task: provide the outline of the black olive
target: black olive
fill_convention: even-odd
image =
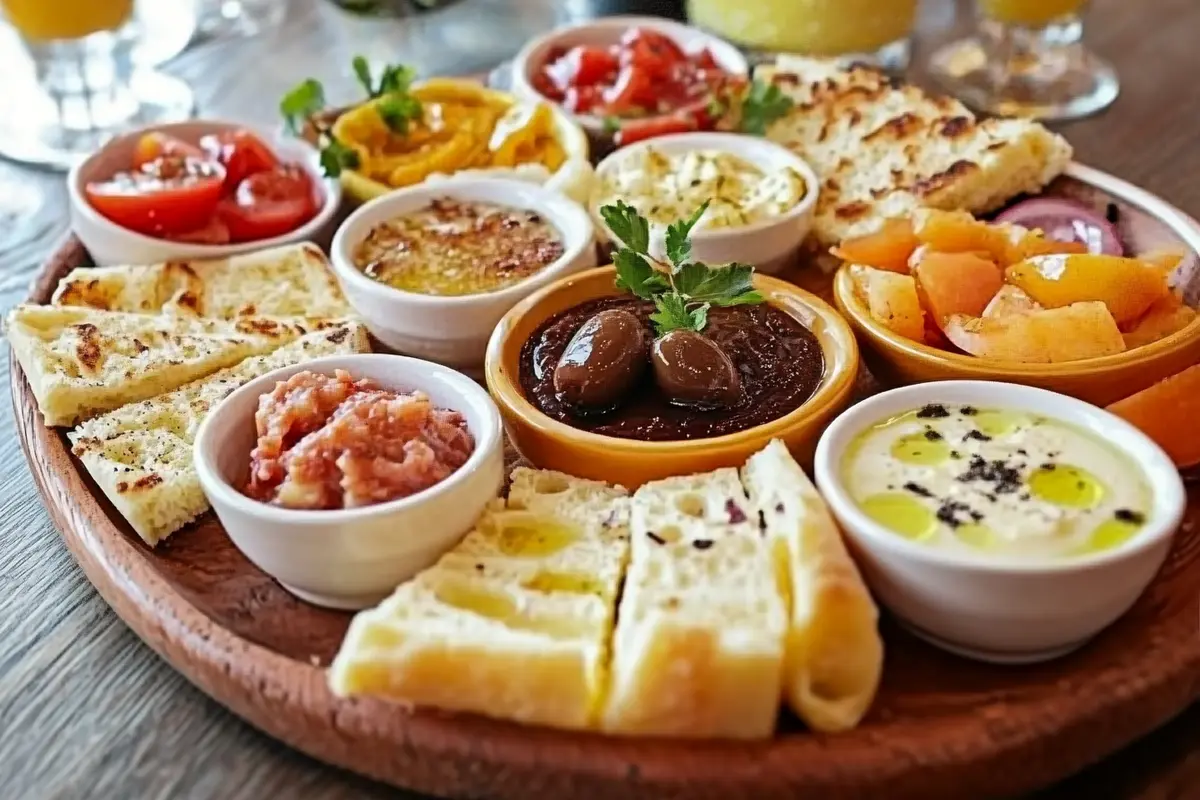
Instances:
[[[716,342],[694,331],[676,330],[659,337],[653,344],[651,357],[656,382],[662,392],[675,404],[703,408],[727,407],[736,404],[741,394],[740,380],[736,368],[729,357]]]
[[[617,404],[642,375],[647,363],[649,336],[641,321],[630,311],[610,309],[599,312],[584,322],[572,337],[554,369],[553,384],[556,392],[565,403],[581,408],[604,408]]]

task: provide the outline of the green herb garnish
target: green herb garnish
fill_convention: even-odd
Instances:
[[[325,177],[338,177],[344,169],[354,169],[360,166],[360,162],[357,152],[325,133],[323,145],[320,151],[320,164]]]
[[[352,61],[352,68],[358,82],[364,89],[369,99],[377,100],[376,109],[381,119],[390,130],[403,135],[407,134],[410,121],[421,119],[423,111],[420,101],[408,92],[416,73],[413,69],[404,65],[385,65],[377,81],[373,77],[367,59],[359,54]]]
[[[688,218],[671,224],[666,231],[666,251],[668,262],[658,260],[649,254],[650,234],[649,223],[637,210],[621,201],[600,208],[601,216],[613,234],[622,244],[613,257],[617,273],[616,286],[655,304],[657,312],[650,316],[660,336],[672,330],[703,331],[710,306],[727,306],[762,303],[764,298],[752,287],[753,266],[737,263],[717,267],[691,261],[690,232],[709,206],[707,201]]]
[[[618,132],[621,128],[622,124],[622,119],[619,117],[611,115],[604,117],[602,121],[602,129],[605,134],[612,135]]]
[[[288,129],[293,135],[298,135],[306,120],[312,115],[324,109],[326,105],[326,101],[322,84],[317,80],[310,78],[299,84],[284,95],[281,100],[279,108]]]
[[[761,136],[765,135],[768,127],[771,123],[787,114],[794,105],[793,100],[782,92],[778,86],[755,79],[750,85],[741,102],[741,110],[740,129],[744,132]]]

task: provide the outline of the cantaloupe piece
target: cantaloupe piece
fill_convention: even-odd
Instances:
[[[1003,317],[1032,312],[1043,308],[1018,287],[1004,284],[984,309],[982,317]]]
[[[944,327],[947,338],[959,348],[975,356],[997,360],[1030,363],[1056,363],[1110,355],[1125,351],[1124,340],[1112,316],[1103,303],[1097,301],[1003,317],[976,318],[963,316],[952,316]]]
[[[1168,293],[1167,274],[1160,266],[1135,259],[1104,255],[1082,254],[1038,256],[1012,265],[1006,271],[1007,281],[1023,290],[1037,302],[1048,308],[1056,308],[1086,301],[1099,301],[1105,303],[1118,325],[1131,323],[1147,311],[1152,304]]]
[[[1020,261],[1042,255],[1055,254],[1085,254],[1089,252],[1086,244],[1076,241],[1065,242],[1045,237],[1040,230],[1029,230],[1018,225],[1000,226],[1006,228],[1010,245],[1003,265],[1007,266]]]
[[[990,254],[991,260],[1003,267],[1034,256],[1056,253],[1087,253],[1087,246],[1078,242],[1063,242],[1046,238],[1042,232],[1007,223],[994,224],[978,220],[966,211],[944,211],[933,209],[922,209],[914,214],[913,232],[919,242],[941,252],[982,252]]]
[[[831,249],[832,254],[851,264],[867,265],[880,269],[902,273],[908,273],[909,269],[908,264],[909,258],[918,245],[918,241],[913,233],[911,221],[905,219],[887,220],[877,232],[843,241],[838,246]]]
[[[1200,365],[1196,365],[1161,381],[1142,391],[1108,406],[1107,410],[1136,426],[1161,446],[1180,468],[1200,465],[1200,427],[1195,423],[1200,417]]]
[[[867,306],[870,316],[881,324],[899,335],[918,341],[923,341],[925,327],[922,310],[914,277],[895,272],[858,265],[854,265],[849,268],[859,296]]]
[[[972,252],[953,253],[925,252],[913,270],[923,307],[940,326],[952,315],[979,316],[1003,285],[1001,272],[995,263]]]
[[[1127,349],[1130,349],[1152,343],[1183,329],[1196,318],[1196,311],[1184,304],[1174,292],[1169,292],[1153,304],[1145,313],[1129,326],[1124,329],[1124,337]]]

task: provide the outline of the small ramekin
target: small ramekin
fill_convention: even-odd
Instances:
[[[613,240],[614,236],[599,214],[599,191],[605,176],[650,147],[669,156],[698,150],[719,151],[741,158],[754,165],[768,175],[784,168],[794,169],[804,179],[806,194],[790,209],[776,217],[737,227],[694,229],[691,235],[694,260],[717,264],[735,261],[754,264],[760,274],[775,274],[790,264],[811,228],[819,192],[819,181],[813,169],[801,158],[782,146],[759,137],[727,133],[702,133],[698,132],[663,136],[637,143],[613,152],[599,163],[588,208],[598,229],[606,239]],[[664,251],[663,236],[665,228],[654,226],[651,247],[652,253],[661,257]]]
[[[904,387],[878,394],[851,407],[828,427],[818,444],[815,457],[815,481],[842,528],[875,595],[915,634],[942,648],[965,657],[996,663],[1031,663],[1058,657],[1081,646],[1126,612],[1147,587],[1166,558],[1186,506],[1186,494],[1181,477],[1169,458],[1155,443],[1131,425],[1101,409],[1071,397],[1027,386],[987,381],[948,381]],[[1034,563],[947,552],[905,539],[870,519],[853,500],[842,481],[842,459],[854,438],[867,427],[896,414],[931,403],[972,405],[1030,412],[1074,424],[1121,450],[1144,475],[1153,493],[1153,503],[1144,528],[1130,540],[1110,550],[1082,557]]]
[[[125,228],[103,216],[87,200],[83,190],[89,182],[106,180],[117,172],[129,169],[137,141],[146,133],[160,132],[196,145],[204,135],[249,128],[244,124],[211,120],[192,120],[148,127],[115,137],[93,154],[72,168],[66,177],[72,229],[87,249],[96,265],[146,264],[185,259],[217,259],[297,242],[319,240],[330,233],[331,223],[341,203],[342,187],[339,181],[323,177],[319,163],[319,154],[312,146],[301,140],[250,129],[269,145],[281,160],[300,164],[308,170],[322,194],[323,204],[315,217],[300,227],[277,237],[227,245],[210,245],[179,242],[147,236]]]
[[[280,582],[291,593],[308,602],[329,608],[358,609],[376,604],[401,583],[427,567],[459,541],[501,489],[504,468],[502,430],[497,409],[481,386],[467,377],[441,365],[387,354],[357,354],[322,358],[271,372],[237,389],[211,411],[197,433],[193,455],[202,488],[231,540],[250,561]],[[340,368],[357,378],[369,378],[392,390],[426,392],[434,405],[462,412],[476,447],[466,463],[441,482],[417,494],[371,506],[339,510],[295,510],[260,502],[244,495],[238,488],[248,477],[250,454],[256,439],[254,416],[260,396],[273,390],[277,383],[305,370],[331,375]]]
[[[488,338],[503,315],[519,301],[554,280],[597,264],[593,224],[582,206],[549,189],[518,180],[492,178],[460,179],[433,184],[425,184],[398,190],[370,201],[353,212],[336,232],[331,249],[331,262],[346,296],[376,338],[396,352],[476,372],[482,367]],[[462,201],[483,202],[534,211],[551,223],[563,238],[565,254],[539,272],[514,285],[494,292],[459,296],[435,296],[402,291],[370,279],[354,266],[353,252],[375,224],[422,208],[438,197],[449,197]]]

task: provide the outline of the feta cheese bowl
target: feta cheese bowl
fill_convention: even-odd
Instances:
[[[760,273],[777,274],[796,253],[810,229],[818,194],[819,180],[807,163],[786,149],[762,138],[728,133],[687,133],[660,137],[617,150],[599,163],[588,206],[599,230],[611,240],[612,234],[599,214],[599,208],[620,200],[636,209],[651,222],[651,254],[661,256],[665,251],[666,226],[670,221],[689,218],[704,202],[709,203],[692,232],[693,258],[710,263],[744,262],[754,264]]]
[[[1144,434],[1104,410],[1078,400],[1036,388],[982,381],[951,381],[906,387],[879,394],[851,408],[828,427],[816,449],[815,478],[880,600],[915,634],[958,655],[999,663],[1027,663],[1057,657],[1079,647],[1126,612],[1142,594],[1165,559],[1185,508],[1186,496],[1180,475],[1166,454]]]

